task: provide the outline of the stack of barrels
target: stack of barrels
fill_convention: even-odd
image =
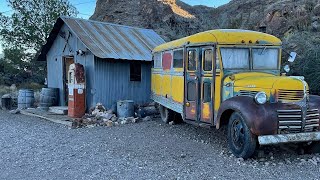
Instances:
[[[58,103],[59,93],[59,89],[57,88],[42,88],[40,96],[40,99],[39,108],[44,110],[48,110],[50,106],[57,106],[59,102]],[[18,104],[18,109],[25,109],[34,107],[35,99],[34,95],[34,91],[30,89],[21,89],[20,91],[19,89]]]

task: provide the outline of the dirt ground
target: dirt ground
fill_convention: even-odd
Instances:
[[[112,127],[97,127],[91,128],[69,129],[65,126],[57,124],[36,118],[23,115],[13,115],[0,110],[0,179],[305,179],[320,179],[320,154],[304,155],[299,155],[290,148],[281,148],[277,146],[271,146],[262,148],[265,154],[260,157],[256,156],[248,160],[236,159],[228,150],[226,140],[223,132],[212,129],[201,128],[186,124],[173,125],[163,124],[160,120],[156,120]]]

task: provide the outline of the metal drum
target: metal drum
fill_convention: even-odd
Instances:
[[[117,104],[117,116],[120,117],[134,117],[134,101],[130,100],[125,100],[121,101],[118,101]]]
[[[33,107],[35,100],[34,95],[34,91],[29,89],[21,89],[23,90],[19,90],[18,103],[18,109],[24,109]]]
[[[12,103],[13,105],[12,99],[10,94],[5,94],[7,95],[3,95],[1,99],[1,106],[3,110],[11,110],[12,108]]]
[[[45,109],[50,107],[53,106],[57,106],[59,102],[59,89],[57,88],[42,88],[40,96],[40,103],[39,105],[40,107]]]

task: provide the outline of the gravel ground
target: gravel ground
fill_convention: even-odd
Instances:
[[[320,154],[306,155],[299,155],[295,152],[278,147],[269,147],[263,148],[266,154],[264,158],[253,158],[245,161],[236,158],[228,151],[225,137],[221,131],[197,127],[185,124],[173,125],[164,124],[159,120],[130,124],[108,128],[102,127],[75,129],[69,129],[65,126],[53,123],[37,118],[20,115],[13,115],[6,112],[0,111],[0,179],[320,179]]]

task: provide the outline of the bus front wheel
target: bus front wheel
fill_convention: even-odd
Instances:
[[[174,112],[171,110],[161,105],[159,105],[159,109],[161,118],[164,123],[168,123],[174,120]]]
[[[257,139],[255,135],[253,135],[248,127],[245,122],[245,120],[242,114],[238,112],[234,112],[231,116],[229,120],[228,127],[228,141],[229,147],[231,151],[236,157],[245,159],[251,157],[256,149]]]

